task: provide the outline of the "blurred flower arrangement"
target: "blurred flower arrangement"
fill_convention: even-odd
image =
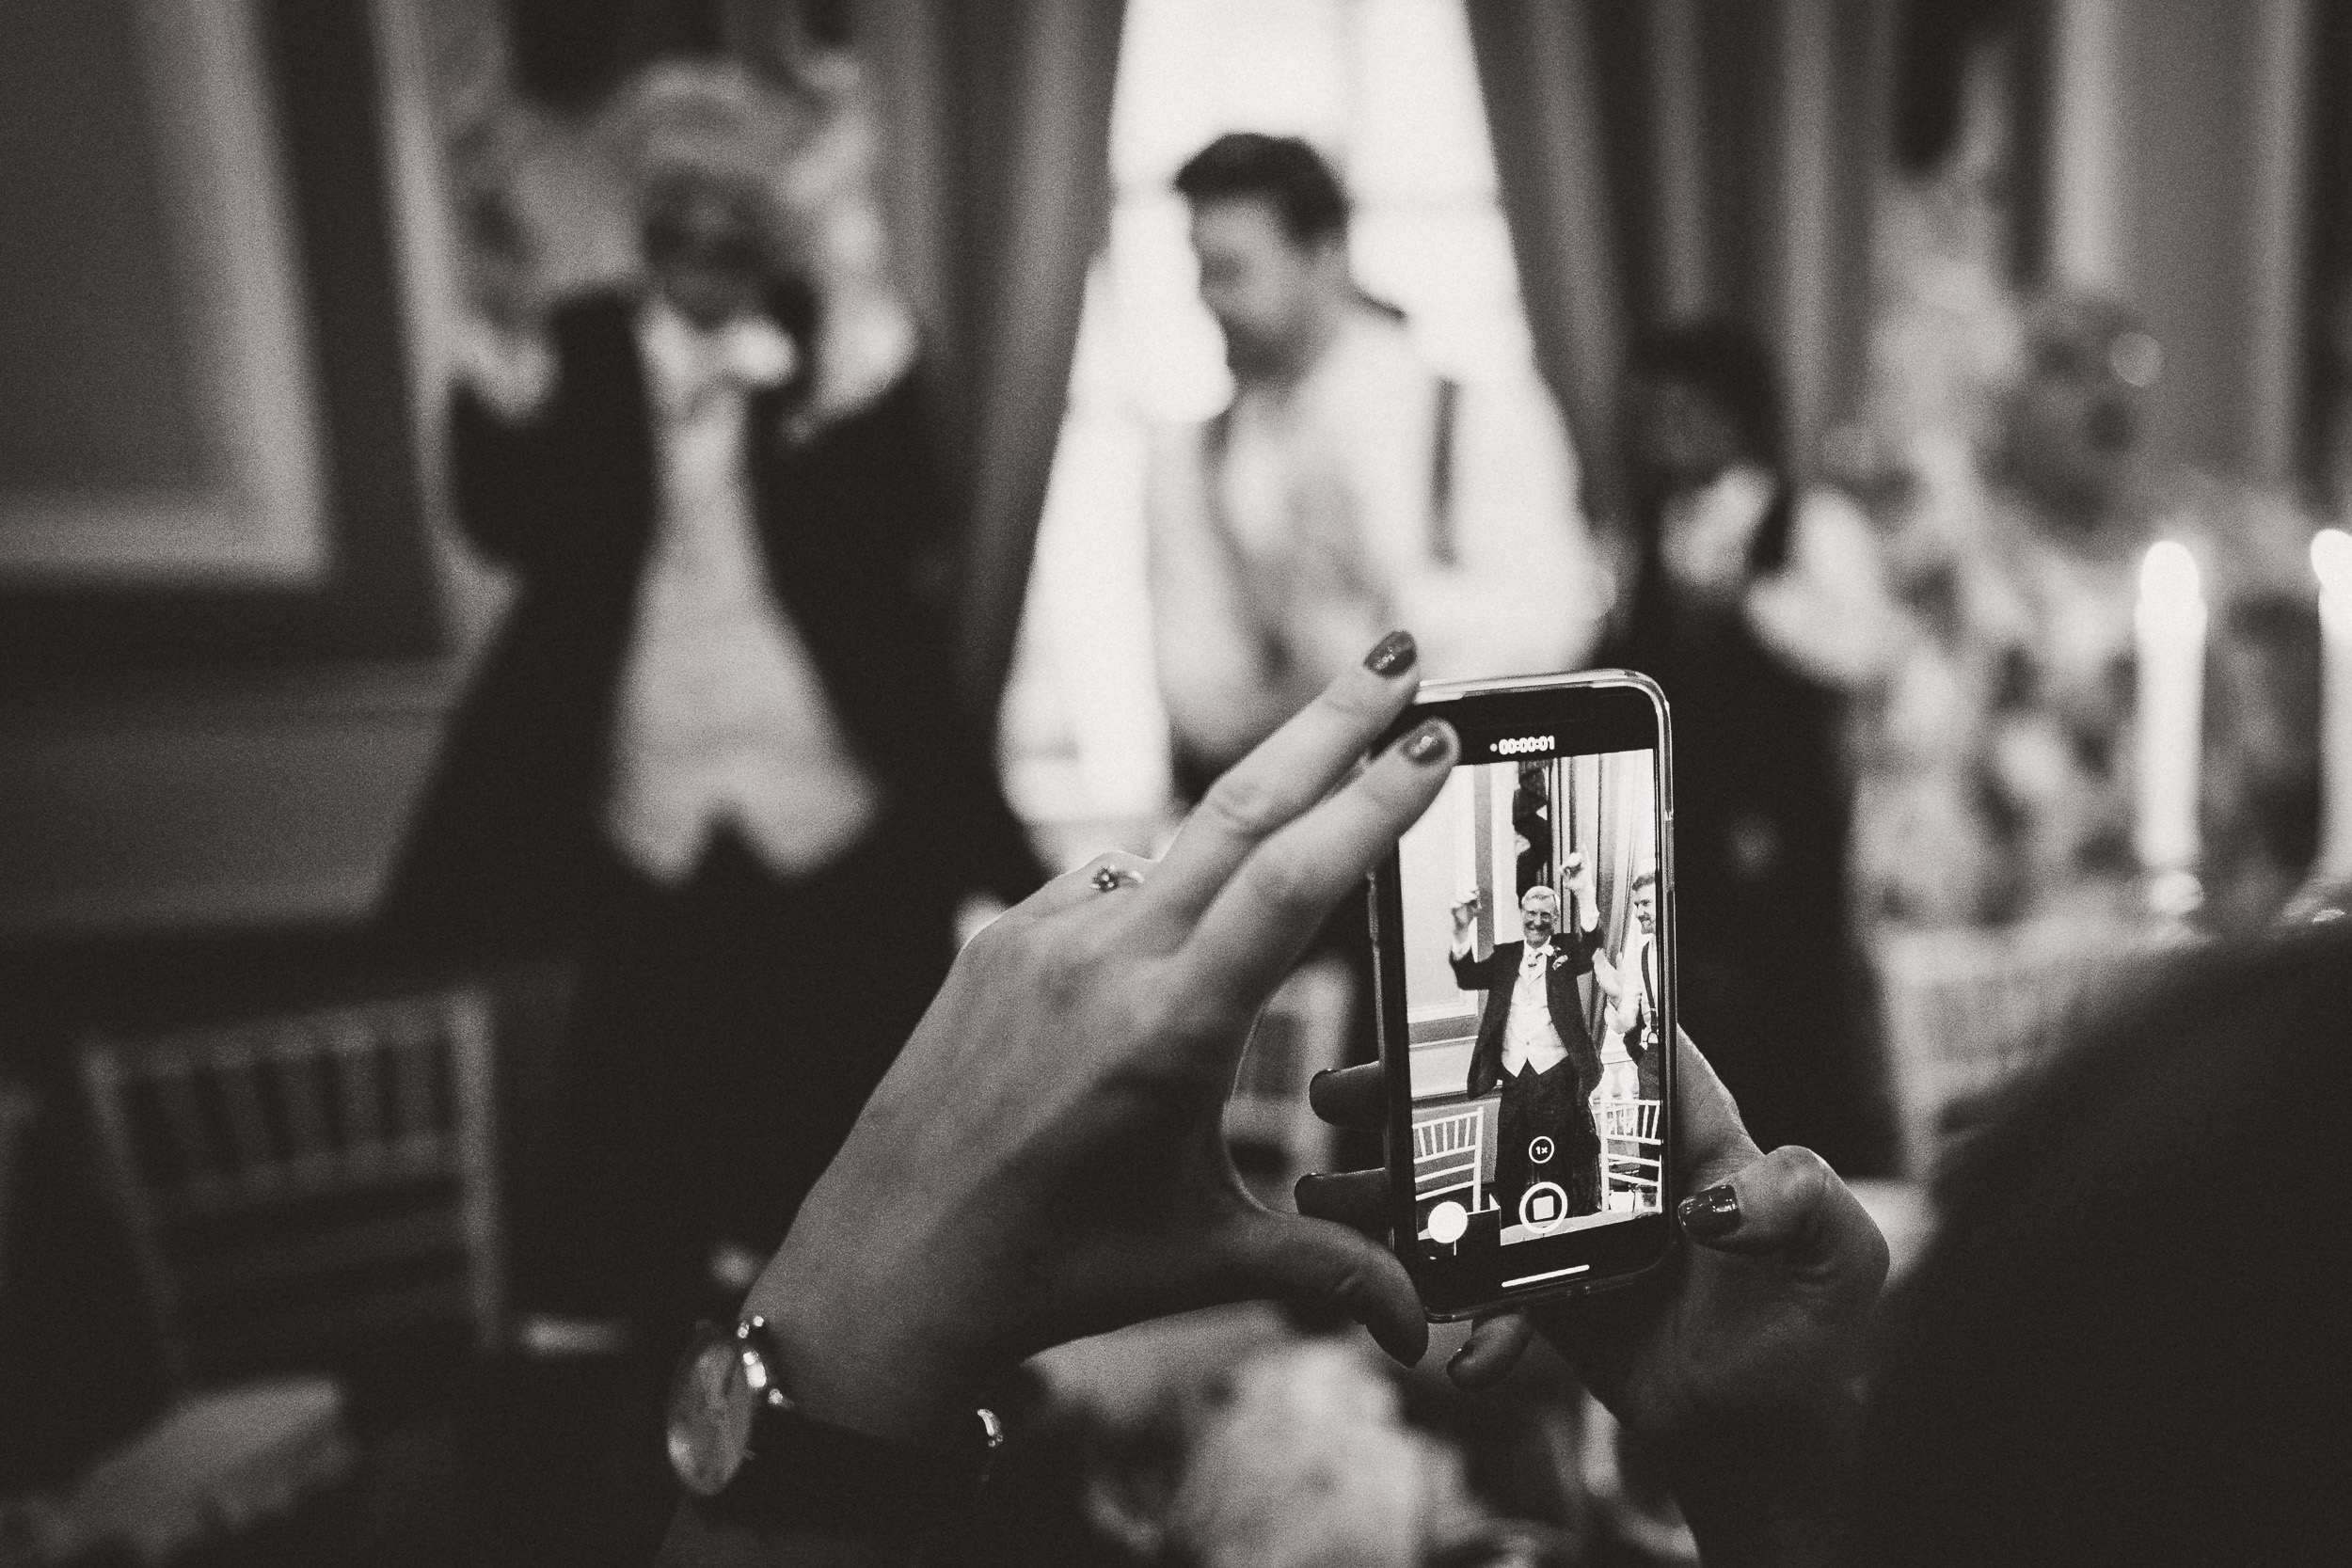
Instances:
[[[2136,750],[2133,621],[2140,555],[2156,538],[2179,539],[2195,555],[2213,618],[2204,707],[2204,874],[2216,925],[2257,923],[2285,895],[2316,828],[2315,757],[2306,715],[2315,704],[2316,640],[2302,557],[2314,523],[2282,497],[2154,462],[2141,450],[2146,404],[2161,373],[2162,349],[2123,309],[2092,296],[2058,293],[2027,305],[2008,282],[2007,123],[1997,71],[1974,70],[1960,145],[1947,166],[1919,180],[1893,180],[1880,209],[1878,304],[1863,416],[1831,439],[1826,467],[1863,500],[1876,528],[1882,592],[1897,610],[1855,705],[1855,874],[1863,916],[1875,925],[1935,929],[2099,915],[2130,923],[2139,916],[2132,838]]]
[[[1262,1304],[1200,1312],[1061,1347],[1035,1362],[1050,1393],[1037,1421],[1079,1437],[1070,1454],[1083,1474],[1083,1511],[1092,1532],[1120,1561],[1189,1563],[1210,1568],[1560,1568],[1571,1562],[1686,1563],[1697,1551],[1670,1502],[1627,1484],[1616,1427],[1557,1363],[1539,1356],[1508,1395],[1482,1402],[1475,1420],[1460,1420],[1462,1398],[1432,1371],[1400,1373],[1357,1338],[1303,1335]]]

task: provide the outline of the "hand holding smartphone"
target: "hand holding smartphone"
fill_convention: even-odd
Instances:
[[[1461,736],[1461,753],[1442,792],[1374,876],[1375,1000],[1386,1078],[1393,1244],[1435,1321],[1465,1318],[1523,1302],[1622,1286],[1665,1260],[1674,1242],[1674,1000],[1671,751],[1667,706],[1656,685],[1637,673],[1610,672],[1424,687],[1395,731],[1441,716]]]

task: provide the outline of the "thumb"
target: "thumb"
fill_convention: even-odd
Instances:
[[[1537,1333],[1532,1318],[1519,1311],[1508,1311],[1479,1319],[1470,1337],[1448,1363],[1447,1375],[1458,1387],[1470,1390],[1482,1389],[1498,1382],[1508,1372],[1533,1342]]]
[[[1718,1252],[1750,1256],[1775,1255],[1794,1268],[1829,1268],[1842,1275],[1872,1275],[1883,1280],[1887,1258],[1885,1243],[1864,1207],[1825,1161],[1808,1148],[1786,1145],[1748,1163],[1726,1180],[1685,1198],[1677,1211],[1684,1230],[1697,1245]]]
[[[1340,1223],[1251,1209],[1236,1213],[1218,1239],[1218,1249],[1234,1296],[1263,1299],[1313,1299],[1332,1303],[1368,1329],[1385,1352],[1404,1366],[1415,1366],[1426,1349],[1428,1331],[1421,1302],[1405,1268],[1388,1249]]]

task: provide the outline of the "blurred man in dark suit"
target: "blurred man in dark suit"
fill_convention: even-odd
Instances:
[[[828,287],[806,255],[821,215],[792,210],[786,177],[811,133],[790,100],[725,67],[667,66],[641,84],[620,118],[634,157],[645,286],[581,299],[478,355],[452,406],[453,489],[467,535],[516,577],[518,599],[453,724],[395,879],[388,913],[400,930],[467,958],[548,950],[584,955],[577,1113],[564,1141],[577,1167],[559,1181],[558,1306],[671,1315],[691,1309],[714,1245],[769,1251],[946,973],[958,900],[972,888],[1017,900],[1038,880],[1028,845],[1001,798],[986,746],[950,704],[948,572],[955,507],[935,463],[917,379],[913,322],[884,289]]]

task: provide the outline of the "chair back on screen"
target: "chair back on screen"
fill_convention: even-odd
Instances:
[[[1662,1206],[1662,1141],[1658,1133],[1661,1101],[1644,1099],[1619,1099],[1596,1101],[1597,1119],[1600,1132],[1608,1208],[1650,1212]]]
[[[1477,1212],[1482,1199],[1484,1110],[1474,1104],[1465,1110],[1428,1117],[1414,1122],[1416,1201],[1425,1202],[1448,1193],[1468,1188],[1468,1211]]]
[[[465,1330],[478,1349],[495,1349],[502,1325],[501,1257],[495,1170],[490,1007],[479,992],[458,990],[138,1039],[94,1038],[84,1043],[78,1064],[111,1190],[125,1222],[167,1368],[184,1385],[268,1370],[335,1366],[346,1354],[411,1334]]]

